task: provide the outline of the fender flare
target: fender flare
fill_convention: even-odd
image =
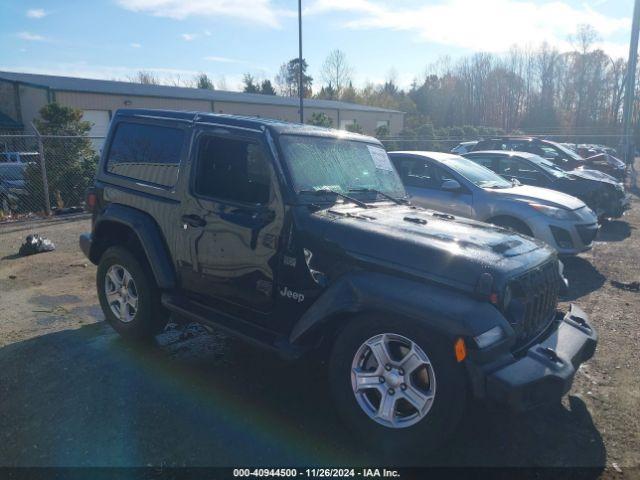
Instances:
[[[334,318],[345,314],[350,315],[368,311],[374,311],[417,319],[433,330],[449,338],[461,336],[472,337],[483,333],[497,325],[501,325],[507,332],[511,330],[509,323],[499,311],[490,303],[473,298],[471,294],[432,284],[425,283],[381,273],[353,272],[342,276],[325,291],[301,317],[292,329],[289,340],[293,344],[299,344],[318,333],[319,327]]]
[[[150,215],[131,207],[117,204],[110,204],[97,218],[93,232],[97,232],[103,222],[112,222],[121,224],[129,228],[136,236],[145,254],[158,286],[163,289],[170,289],[176,286],[176,274],[160,228]],[[96,240],[94,237],[90,254],[92,261],[96,260],[95,255]]]

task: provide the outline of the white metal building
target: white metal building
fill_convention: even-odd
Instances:
[[[30,124],[44,105],[50,101],[84,110],[84,119],[93,123],[91,136],[105,136],[113,112],[120,108],[153,108],[211,112],[255,116],[297,122],[299,118],[298,99],[280,96],[142,84],[126,82],[10,72],[0,72],[0,113],[22,125],[26,131],[30,131]],[[332,121],[335,128],[344,128],[355,122],[368,134],[373,134],[380,125],[387,125],[391,134],[397,134],[403,129],[404,113],[400,111],[330,100],[305,99],[304,110],[305,122],[315,113],[325,113]]]

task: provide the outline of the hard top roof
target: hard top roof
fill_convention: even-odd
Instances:
[[[172,119],[185,122],[219,124],[258,130],[268,128],[277,134],[289,134],[319,136],[376,143],[380,143],[376,138],[346,131],[301,124],[272,119],[258,117],[190,111],[183,111],[148,109],[120,109],[116,111],[115,117],[124,117]]]

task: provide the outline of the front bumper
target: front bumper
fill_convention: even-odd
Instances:
[[[601,216],[605,218],[618,218],[622,216],[626,210],[628,210],[631,206],[631,196],[632,195],[625,193],[612,202],[611,203],[610,207],[605,209]]]
[[[487,400],[506,405],[517,412],[559,400],[570,389],[576,372],[580,365],[592,357],[595,351],[597,342],[597,334],[588,322],[587,315],[578,307],[571,305],[570,311],[555,322],[556,328],[543,340],[529,347],[524,354],[520,354],[511,361],[485,373],[485,395]]]
[[[591,249],[600,226],[597,222],[597,218],[594,214],[593,217],[579,222],[569,221],[549,221],[546,217],[543,221],[535,223],[531,222],[534,226],[533,231],[535,237],[544,241],[556,249],[560,255],[576,255]]]
[[[80,235],[79,240],[79,244],[80,248],[85,256],[89,259],[91,260],[90,253],[91,252],[92,236],[90,233],[84,233]]]

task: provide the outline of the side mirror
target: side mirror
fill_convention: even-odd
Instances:
[[[445,191],[456,192],[461,190],[462,188],[460,184],[457,180],[450,179],[444,181],[441,186],[441,189]]]

